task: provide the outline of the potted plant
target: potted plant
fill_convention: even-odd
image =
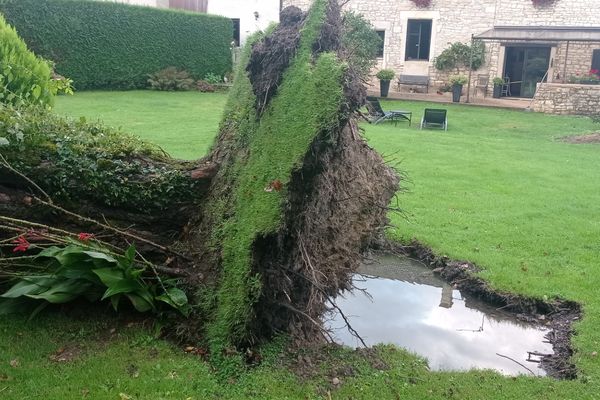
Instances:
[[[453,101],[454,102],[459,102],[462,92],[463,85],[467,82],[467,77],[463,75],[454,75],[449,78],[450,84],[452,85]]]
[[[504,84],[504,80],[503,79],[499,77],[495,77],[492,82],[493,82],[493,98],[500,98],[501,96],[502,85]]]
[[[379,71],[378,71],[376,75],[376,76],[380,81],[380,93],[381,97],[387,97],[389,92],[390,82],[394,77],[395,76],[395,72],[393,70],[389,69],[383,69]]]

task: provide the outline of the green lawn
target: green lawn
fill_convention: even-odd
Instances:
[[[221,118],[226,99],[226,94],[211,94],[195,92],[169,92],[147,91],[111,92],[82,92],[72,96],[61,97],[56,102],[55,112],[79,118],[83,116],[89,121],[100,120],[107,125],[112,126],[137,135],[162,147],[174,157],[186,159],[197,159],[204,155],[209,149]]]
[[[524,377],[506,378],[487,372],[453,373],[429,373],[419,361],[401,350],[381,349],[391,368],[383,373],[343,352],[333,354],[333,363],[355,362],[355,376],[342,379],[345,384],[331,393],[333,398],[412,399],[600,399],[600,360],[592,354],[600,349],[600,217],[600,145],[574,145],[555,140],[562,136],[600,131],[600,126],[585,118],[549,116],[515,111],[449,105],[449,132],[434,130],[418,131],[417,124],[427,103],[405,102],[385,102],[386,109],[407,109],[414,112],[415,124],[365,126],[367,139],[375,148],[397,160],[409,178],[398,200],[406,215],[390,215],[395,226],[389,234],[400,241],[415,238],[432,247],[438,253],[475,262],[483,268],[482,276],[499,288],[540,297],[559,296],[582,303],[586,314],[576,328],[574,360],[581,371],[578,380],[565,382]],[[29,323],[20,318],[0,319],[0,399],[80,399],[120,399],[119,392],[136,399],[273,398],[328,398],[327,365],[322,376],[303,382],[297,381],[293,375],[270,361],[229,383],[219,382],[208,365],[150,336],[147,327],[117,328],[118,335],[105,335],[114,322],[48,317]],[[98,118],[156,143],[177,157],[197,158],[206,151],[216,131],[225,96],[219,94],[139,92],[89,92],[58,100],[57,112],[77,117]],[[58,365],[47,358],[58,348],[76,344],[84,349],[74,361]],[[19,359],[20,366],[10,367],[9,360]]]

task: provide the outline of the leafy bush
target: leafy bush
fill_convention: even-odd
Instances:
[[[210,92],[208,93],[215,92],[215,90],[216,90],[214,86],[207,82],[202,80],[200,80],[196,83],[197,89],[201,92]]]
[[[197,13],[133,6],[112,2],[77,0],[1,0],[0,11],[19,32],[25,41],[36,54],[56,62],[56,72],[73,79],[76,89],[123,89],[146,88],[148,75],[167,67],[172,66],[188,71],[194,79],[199,79],[209,72],[222,75],[231,69],[231,56],[229,46],[232,35],[232,20],[223,17]]]
[[[450,47],[442,51],[438,57],[434,61],[435,68],[441,71],[454,71],[459,72],[461,67],[468,69],[472,64],[472,70],[477,70],[484,64],[485,58],[485,44],[481,41],[475,41],[472,46],[460,42],[456,42],[450,45]],[[471,58],[471,51],[473,52],[472,59]]]
[[[184,91],[193,89],[194,81],[187,71],[181,71],[174,67],[168,67],[154,74],[149,75],[148,83],[150,84],[150,89],[164,91]]]
[[[342,40],[345,50],[350,53],[344,55],[351,65],[355,66],[362,76],[367,76],[375,64],[378,49],[381,43],[381,39],[374,29],[370,22],[361,15],[353,12],[345,12],[343,19],[343,31]]]
[[[58,200],[67,202],[73,199],[80,201],[88,198],[98,200],[109,206],[131,207],[149,212],[165,208],[193,195],[195,189],[185,173],[168,165],[169,160],[159,148],[144,143],[137,138],[98,124],[87,123],[84,119],[76,121],[62,118],[42,109],[32,108],[21,110],[6,106],[0,106],[0,153],[16,168],[27,174]],[[152,176],[152,185],[139,181],[122,182],[123,176]],[[156,160],[165,159],[165,164],[144,162],[148,157]],[[36,168],[41,165],[56,166],[52,169]]]
[[[395,73],[393,70],[389,69],[383,69],[379,71],[378,71],[376,75],[377,78],[381,80],[391,80],[394,78],[395,74]]]
[[[462,75],[454,75],[449,77],[449,81],[451,85],[464,85],[466,82],[467,84],[468,79],[466,76]]]
[[[25,43],[11,26],[10,27],[0,14],[0,102],[13,105],[30,104],[50,105],[53,100],[53,94],[57,89],[52,84],[50,67],[47,62],[35,56],[27,47]]]
[[[219,75],[212,73],[207,73],[204,77],[204,79],[203,80],[208,83],[213,85],[218,84],[223,82],[223,79]]]
[[[132,245],[122,256],[89,239],[93,236],[82,232],[80,241],[70,238],[66,238],[67,245],[43,248],[33,259],[25,255],[30,263],[44,269],[43,273],[19,277],[9,290],[0,296],[0,314],[19,312],[23,305],[33,301],[39,304],[33,313],[36,313],[49,304],[58,304],[67,303],[82,297],[92,302],[109,300],[116,311],[122,299],[127,299],[138,312],[156,311],[159,302],[165,303],[185,314],[188,310],[187,296],[170,281],[157,281],[141,277],[148,267],[135,262],[136,251]],[[26,236],[22,234],[18,251],[27,251],[29,248]],[[18,264],[20,257],[10,258]]]

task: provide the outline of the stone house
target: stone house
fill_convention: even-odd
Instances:
[[[431,91],[447,82],[448,74],[436,70],[433,65],[434,59],[453,42],[471,43],[472,38],[484,40],[486,47],[485,65],[473,73],[471,84],[473,90],[478,81],[487,81],[487,95],[492,91],[492,79],[497,77],[510,79],[510,97],[533,97],[539,82],[566,83],[570,77],[588,73],[590,69],[600,69],[600,9],[596,0],[349,0],[343,8],[365,15],[385,41],[376,68],[391,68],[399,75],[429,76]],[[313,0],[283,0],[283,6],[295,5],[305,10]],[[428,4],[420,7],[415,3]]]
[[[181,9],[190,11],[221,15],[232,19],[234,28],[232,40],[238,47],[251,34],[256,31],[265,29],[271,24],[279,21],[279,13],[281,5],[280,0],[102,0],[129,4],[163,8]]]

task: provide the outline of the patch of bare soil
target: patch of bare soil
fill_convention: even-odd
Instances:
[[[59,363],[68,363],[78,359],[82,351],[78,345],[74,344],[69,344],[59,348],[53,353],[49,355],[49,359],[54,362]]]
[[[498,291],[491,288],[487,282],[474,274],[481,269],[471,262],[451,260],[444,256],[436,256],[432,250],[416,241],[406,246],[388,242],[380,245],[386,250],[415,258],[428,265],[445,280],[461,291],[469,294],[503,310],[514,314],[519,319],[534,323],[544,321],[544,325],[551,329],[545,338],[553,345],[554,354],[548,355],[533,355],[541,357],[541,366],[549,376],[559,379],[575,379],[577,375],[576,367],[570,360],[573,353],[570,340],[573,334],[572,323],[581,318],[582,313],[580,305],[574,302],[560,299],[545,301],[511,293]]]
[[[579,144],[595,144],[600,143],[600,131],[595,133],[583,135],[569,136],[561,138],[561,140],[568,143]]]

